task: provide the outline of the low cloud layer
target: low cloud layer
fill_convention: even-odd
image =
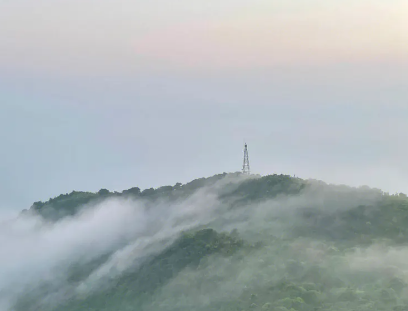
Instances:
[[[336,271],[330,272],[332,278],[353,275],[357,271],[365,276],[374,272],[385,277],[405,277],[408,267],[404,260],[408,251],[407,247],[399,247],[374,245],[368,248],[356,244],[353,248],[338,250],[332,241],[333,237],[309,234],[302,237],[301,230],[312,228],[323,231],[325,225],[309,223],[304,217],[305,213],[312,211],[324,217],[344,213],[361,205],[374,206],[382,197],[381,191],[364,188],[358,189],[328,185],[311,181],[308,188],[299,194],[290,196],[283,195],[271,200],[243,201],[239,194],[224,196],[241,186],[245,179],[227,177],[213,185],[202,188],[183,199],[173,201],[159,200],[153,205],[143,200],[109,199],[95,205],[88,205],[80,214],[53,223],[45,222],[38,216],[26,215],[5,223],[0,230],[0,246],[5,252],[0,258],[0,310],[11,310],[16,300],[37,290],[39,285],[46,284],[53,289],[42,294],[40,305],[47,307],[54,306],[72,297],[84,297],[95,294],[109,288],[114,280],[127,273],[128,269],[136,269],[152,256],[159,254],[176,240],[182,232],[203,226],[213,228],[219,232],[231,232],[237,228],[239,236],[255,247],[248,253],[239,253],[231,257],[213,256],[204,259],[197,270],[187,269],[182,271],[155,293],[155,304],[145,306],[147,310],[158,310],[160,305],[176,310],[184,310],[198,305],[202,309],[217,302],[221,303],[244,295],[247,288],[271,286],[283,278],[318,267],[325,272],[336,267]],[[69,272],[76,265],[91,264],[103,256],[107,256],[78,283],[69,283]],[[333,228],[343,225],[339,218],[332,224]]]
[[[130,267],[161,251],[172,243],[182,232],[207,223],[214,219],[221,204],[217,198],[225,180],[214,186],[198,190],[190,196],[182,200],[174,202],[158,201],[152,206],[142,200],[108,199],[96,205],[85,206],[83,212],[73,217],[67,217],[55,223],[45,222],[40,216],[26,214],[12,221],[4,221],[4,225],[0,228],[0,247],[5,251],[0,260],[1,273],[0,274],[0,304],[8,306],[18,296],[44,282],[54,284],[58,287],[64,287],[67,282],[67,273],[73,264],[86,264],[107,254],[110,258],[75,289],[70,289],[71,293],[83,294],[98,290],[101,284],[108,285],[107,281],[120,275]],[[226,180],[235,185],[237,180]]]

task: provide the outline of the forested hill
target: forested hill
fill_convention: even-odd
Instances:
[[[364,234],[377,232],[391,237],[398,241],[408,239],[408,197],[402,193],[391,195],[380,190],[364,186],[357,188],[344,185],[332,185],[316,180],[305,180],[287,175],[247,176],[240,173],[225,173],[206,178],[197,179],[185,184],[178,183],[173,186],[165,186],[155,189],[151,188],[142,190],[137,186],[121,192],[111,192],[105,188],[96,193],[76,191],[53,198],[45,202],[35,202],[27,212],[40,215],[47,220],[55,221],[92,208],[100,203],[110,199],[141,201],[149,208],[153,209],[158,202],[173,204],[186,200],[199,191],[206,190],[212,191],[220,202],[224,202],[232,209],[253,206],[262,202],[280,202],[280,200],[293,200],[297,198],[296,202],[286,208],[291,214],[284,217],[302,217],[302,221],[293,229],[300,232],[306,230],[304,234],[309,235],[314,231],[316,235],[323,233],[329,236],[344,236],[351,232]],[[307,231],[312,223],[316,227],[311,232]],[[287,201],[281,205],[287,206]],[[339,219],[343,223],[339,226]],[[279,211],[280,216],[284,215]]]
[[[102,189],[95,193],[93,192],[73,191],[70,193],[62,194],[45,202],[39,201],[34,203],[28,211],[37,213],[47,219],[58,219],[65,216],[74,215],[83,208],[110,198],[135,199],[142,199],[152,201],[160,199],[169,200],[174,200],[186,198],[199,189],[213,186],[218,182],[224,179],[231,179],[231,183],[239,179],[242,181],[238,187],[228,187],[224,185],[220,192],[223,197],[235,197],[239,196],[243,201],[257,201],[270,199],[279,196],[284,196],[300,194],[304,190],[313,191],[321,194],[323,190],[331,193],[335,192],[339,196],[357,195],[358,196],[370,194],[380,196],[405,198],[406,194],[390,195],[378,189],[371,189],[367,187],[356,188],[345,186],[332,186],[320,181],[312,180],[305,180],[287,175],[252,176],[248,177],[238,173],[224,173],[205,178],[199,178],[185,184],[177,183],[173,186],[163,186],[155,189],[151,188],[142,190],[138,187],[134,187],[120,192],[111,192],[106,189]]]
[[[390,195],[377,189],[330,185],[319,181],[305,180],[284,175],[260,176],[247,176],[237,173],[220,175],[195,180],[189,183],[144,190],[133,188],[119,193],[102,190],[97,193],[75,192],[57,197],[46,202],[36,202],[25,215],[41,215],[47,228],[63,232],[61,241],[64,257],[49,266],[47,275],[58,276],[34,281],[33,286],[17,295],[13,302],[13,311],[128,311],[133,310],[148,311],[169,310],[180,311],[203,310],[220,311],[312,311],[316,310],[347,311],[383,310],[408,311],[408,199],[405,194]],[[78,243],[75,239],[76,231],[88,227],[93,228],[85,235],[79,232]]]
[[[218,182],[226,178],[232,179],[231,183],[237,179],[242,179],[242,184],[238,187],[225,187],[222,192],[224,196],[235,196],[239,195],[242,199],[251,200],[259,200],[271,198],[280,195],[298,194],[309,183],[299,178],[293,178],[286,175],[276,175],[263,177],[255,176],[247,178],[240,173],[223,173],[207,178],[196,179],[186,184],[177,183],[173,186],[164,186],[155,189],[151,188],[142,190],[138,187],[134,187],[120,192],[111,192],[106,189],[102,189],[96,193],[91,192],[73,191],[70,193],[60,195],[45,202],[38,201],[33,204],[29,210],[39,214],[45,218],[55,220],[65,216],[74,215],[88,204],[94,204],[110,198],[135,199],[142,199],[152,201],[160,199],[169,200],[174,200],[186,198],[199,189],[213,186]]]

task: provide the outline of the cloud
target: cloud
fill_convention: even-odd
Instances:
[[[381,191],[365,188],[352,188],[344,186],[333,186],[315,181],[309,181],[309,186],[299,194],[289,196],[283,195],[267,200],[246,201],[241,192],[231,195],[242,186],[256,185],[256,181],[246,184],[246,179],[228,175],[214,184],[205,186],[185,197],[177,200],[159,200],[153,203],[143,200],[110,199],[97,204],[87,206],[81,214],[53,223],[47,223],[35,216],[21,217],[0,228],[0,247],[6,251],[0,259],[1,274],[0,279],[0,306],[4,305],[4,310],[9,310],[17,298],[38,294],[39,285],[47,284],[47,290],[42,293],[39,308],[58,305],[67,299],[75,297],[86,297],[107,289],[131,269],[136,269],[152,256],[159,254],[176,240],[183,231],[205,226],[221,232],[229,232],[238,228],[239,235],[250,245],[262,245],[227,258],[215,255],[203,259],[196,270],[187,269],[182,271],[155,293],[155,303],[145,308],[155,310],[159,304],[179,311],[197,305],[202,307],[238,298],[249,288],[267,286],[298,271],[308,271],[316,266],[327,270],[335,266],[338,271],[332,277],[352,275],[355,270],[364,273],[368,269],[390,271],[387,267],[391,265],[403,270],[407,267],[403,260],[405,251],[391,250],[382,257],[376,255],[381,252],[377,248],[362,249],[356,252],[348,249],[343,257],[336,248],[331,235],[313,235],[313,230],[325,232],[325,217],[330,216],[337,220],[332,224],[334,232],[343,223],[335,216],[361,205],[375,205],[381,198]],[[92,264],[101,259],[81,280],[69,282],[69,272],[77,265]],[[315,213],[312,223],[304,217],[306,211]],[[271,186],[270,191],[280,191]],[[293,262],[294,257],[299,263]]]
[[[35,215],[27,214],[11,221],[5,221],[0,230],[0,247],[5,251],[0,260],[1,271],[0,278],[0,303],[9,307],[19,297],[25,293],[30,293],[42,284],[52,285],[53,291],[43,294],[43,304],[55,304],[76,294],[82,295],[109,287],[109,280],[118,277],[130,267],[135,267],[151,256],[159,253],[173,242],[182,232],[207,223],[214,219],[221,204],[217,198],[225,183],[235,188],[243,179],[226,178],[218,183],[194,192],[186,198],[175,201],[159,200],[153,204],[143,200],[109,199],[95,205],[86,206],[78,216],[64,218],[57,222],[50,223]],[[103,256],[108,256],[104,262],[76,287],[68,284],[69,272],[75,266],[89,264]]]

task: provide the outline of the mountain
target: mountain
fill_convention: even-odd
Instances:
[[[36,236],[32,256],[40,259],[27,270],[29,275],[24,280],[16,279],[0,295],[0,299],[8,302],[10,311],[46,311],[209,310],[241,311],[252,310],[392,310],[399,311],[408,310],[408,197],[403,194],[391,195],[380,190],[366,187],[356,188],[281,175],[263,176],[250,176],[224,173],[213,177],[197,179],[189,183],[144,190],[135,187],[119,193],[102,189],[98,193],[76,192],[59,196],[46,202],[37,202],[20,216],[21,221],[36,221],[30,234]]]

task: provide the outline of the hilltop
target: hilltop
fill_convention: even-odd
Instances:
[[[258,176],[254,176],[247,178],[240,173],[224,173],[205,178],[199,178],[185,184],[177,183],[173,186],[163,186],[155,189],[151,188],[142,190],[138,187],[134,187],[120,192],[111,192],[106,189],[102,189],[95,193],[91,192],[75,191],[66,194],[62,194],[45,202],[34,202],[28,211],[38,214],[47,219],[57,220],[66,216],[72,216],[88,205],[92,205],[107,199],[143,199],[153,201],[160,199],[170,200],[174,200],[186,198],[199,189],[205,187],[210,187],[219,181],[225,178],[233,179],[240,178],[244,181],[240,187],[229,190],[225,189],[225,195],[240,195],[242,199],[253,200],[259,200],[285,194],[295,194],[300,192],[309,182],[297,178],[293,178],[287,175],[277,175],[262,177]]]
[[[110,222],[115,222],[114,216],[103,224],[104,239],[113,239],[108,233],[126,228],[115,241],[94,256],[75,251],[74,259],[49,268],[64,270],[63,281],[51,279],[35,283],[42,285],[20,294],[14,302],[14,310],[70,311],[181,310],[221,310],[230,311],[269,310],[345,310],[408,310],[408,266],[405,259],[408,254],[408,199],[405,194],[391,195],[380,190],[366,187],[356,188],[291,177],[286,175],[256,176],[224,173],[207,178],[196,179],[189,183],[142,190],[136,187],[120,192],[113,192],[103,189],[96,193],[86,192],[72,192],[44,202],[36,202],[24,216],[38,215],[54,227],[82,224],[98,218],[98,213],[116,215],[125,205],[126,217],[120,218],[119,227],[109,232]]]

